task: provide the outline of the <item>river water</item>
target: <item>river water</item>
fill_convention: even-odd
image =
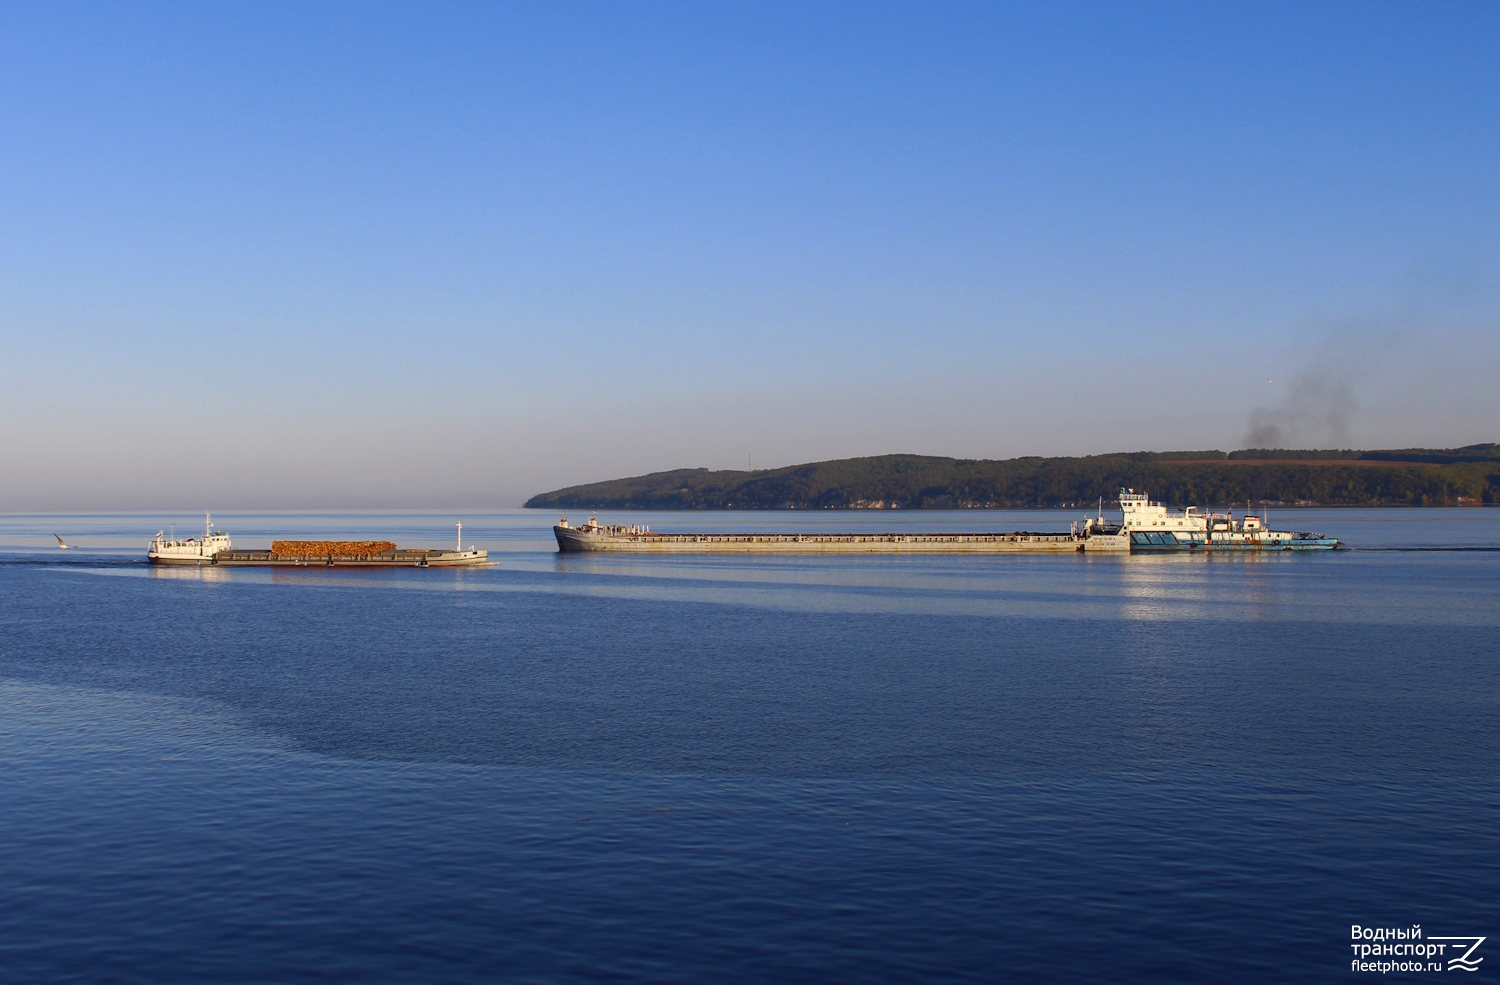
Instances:
[[[407,546],[451,546],[454,520],[496,563],[482,570],[161,570],[144,564],[144,544],[159,528],[202,529],[191,515],[0,515],[0,981],[175,982],[1327,981],[1351,976],[1351,925],[1500,938],[1500,510],[1282,510],[1272,525],[1329,533],[1360,549],[1320,555],[1217,557],[559,557],[541,512],[216,515],[241,548],[279,537],[386,538]],[[613,514],[602,519],[668,530],[1063,530],[1074,513],[959,513]]]

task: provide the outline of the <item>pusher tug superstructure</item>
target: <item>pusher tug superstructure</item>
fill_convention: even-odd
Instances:
[[[1108,523],[1102,514],[1072,524],[1068,532],[952,533],[673,533],[653,533],[648,527],[599,524],[596,514],[581,526],[572,526],[565,515],[553,529],[561,552],[811,554],[934,553],[1007,554],[1145,553],[1149,552],[1329,550],[1341,546],[1337,540],[1320,534],[1271,531],[1263,519],[1250,514],[1236,521],[1230,513],[1202,513],[1194,506],[1178,513],[1128,488],[1120,491],[1121,523]]]
[[[148,547],[147,557],[151,563],[189,565],[212,564],[216,553],[230,550],[232,545],[229,536],[222,530],[212,530],[211,515],[205,512],[205,532],[201,539],[191,537],[185,540],[177,540],[175,536],[169,539],[163,531],[159,531]]]
[[[428,549],[400,549],[391,541],[307,541],[273,540],[270,550],[234,550],[228,535],[221,530],[214,530],[206,513],[204,538],[178,541],[159,532],[148,548],[147,557],[152,564],[275,567],[459,567],[488,564],[487,550],[464,549],[461,541],[462,523],[457,524],[458,539],[454,550]]]
[[[1129,535],[1131,552],[1194,551],[1282,551],[1333,550],[1342,546],[1338,540],[1318,533],[1270,530],[1267,516],[1257,516],[1248,511],[1237,521],[1231,512],[1204,514],[1194,507],[1178,512],[1161,503],[1152,503],[1147,495],[1131,489],[1121,489],[1119,501],[1122,513],[1121,531]]]

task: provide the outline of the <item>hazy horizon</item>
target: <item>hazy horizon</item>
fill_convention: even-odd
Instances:
[[[423,513],[437,510],[473,510],[479,512],[495,512],[526,509],[525,502],[533,496],[576,486],[681,470],[706,469],[715,472],[763,472],[852,458],[881,457],[877,455],[815,460],[772,466],[737,467],[681,466],[644,472],[605,476],[532,491],[515,503],[449,500],[445,502],[427,503],[419,499],[407,504],[390,504],[385,502],[345,503],[334,505],[308,505],[289,503],[279,505],[241,504],[232,501],[204,504],[173,502],[141,503],[125,507],[100,508],[88,506],[0,510],[0,515],[73,514],[103,513],[114,514],[137,514],[183,513],[193,515],[205,512],[236,513],[303,513],[307,514],[357,512]],[[1113,452],[1086,453],[1092,455],[1202,451],[1234,451],[1242,449],[1205,449],[1117,449]],[[1340,450],[1398,450],[1394,445]],[[1007,506],[999,509],[1053,509],[1057,507],[1025,507]],[[975,456],[935,456],[974,460],[988,460]],[[892,452],[883,454],[925,456],[919,452]],[[551,512],[552,506],[534,508]],[[666,507],[651,507],[657,511]]]
[[[305,7],[165,4],[131,8],[53,5],[0,10],[0,332],[0,511],[509,508],[544,490],[676,468],[756,469],[897,452],[974,458],[1253,447],[1456,447],[1500,436],[1500,130],[1494,120],[1500,9],[1456,4],[1197,7],[764,5],[753,8],[336,4]]]

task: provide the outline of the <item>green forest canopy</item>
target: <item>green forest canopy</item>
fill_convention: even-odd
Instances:
[[[1185,452],[1132,452],[1068,458],[1027,457],[1002,460],[978,460],[899,454],[829,461],[758,471],[683,469],[569,487],[533,496],[525,505],[532,508],[689,509],[793,509],[1027,507],[1074,506],[1113,501],[1121,487],[1135,488],[1172,505],[1230,505],[1249,501],[1274,505],[1492,505],[1500,501],[1500,445],[1488,443],[1450,449],[1347,450],[1267,449]]]

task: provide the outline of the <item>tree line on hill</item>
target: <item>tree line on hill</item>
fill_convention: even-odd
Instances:
[[[683,469],[569,487],[533,496],[525,505],[530,508],[689,509],[790,509],[1028,507],[1078,506],[1113,501],[1122,487],[1149,493],[1153,499],[1178,506],[1243,504],[1459,506],[1500,503],[1500,445],[1490,443],[1454,449],[1344,450],[1251,449],[1232,452],[1137,452],[1066,458],[1027,457],[1004,460],[976,460],[899,454],[829,461],[758,471]]]

